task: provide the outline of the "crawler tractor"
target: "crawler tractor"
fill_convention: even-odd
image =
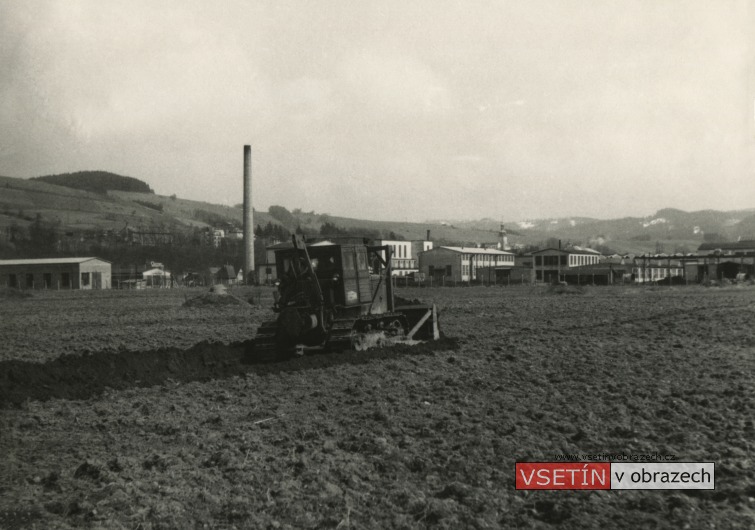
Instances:
[[[294,235],[293,247],[276,251],[275,256],[278,285],[273,308],[278,317],[261,325],[254,340],[254,357],[260,359],[280,359],[313,351],[363,350],[400,343],[410,344],[439,338],[437,309],[434,305],[408,304],[396,305],[391,278],[391,248],[387,246],[371,246],[367,244],[306,244],[301,237]]]

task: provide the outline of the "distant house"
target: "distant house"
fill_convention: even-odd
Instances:
[[[230,239],[241,240],[243,240],[244,235],[243,230],[237,228],[233,228],[229,230],[228,230],[226,234],[226,237]]]
[[[110,289],[112,285],[111,280],[111,263],[96,257],[28,259],[0,260],[0,286],[22,289],[52,289],[85,290]]]
[[[155,267],[142,272],[143,284],[144,287],[153,288],[166,288],[171,287],[172,283],[171,277],[171,273],[160,267]]]
[[[236,283],[236,272],[233,266],[229,265],[225,265],[220,267],[211,267],[209,270],[209,283],[213,285],[219,284],[230,285]]]
[[[215,248],[219,247],[222,241],[225,237],[225,231],[222,229],[213,229],[211,234],[212,238],[212,243]]]
[[[510,268],[514,266],[515,258],[513,253],[495,249],[488,249],[473,247],[461,247],[441,246],[421,253],[419,257],[419,271],[438,283],[449,281],[454,282],[489,281],[489,267]]]
[[[293,244],[290,242],[278,242],[265,247],[265,258],[264,263],[258,264],[257,269],[257,274],[258,282],[264,284],[273,284],[277,279],[275,255],[276,250],[292,248]]]

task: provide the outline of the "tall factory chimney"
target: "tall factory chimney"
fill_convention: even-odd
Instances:
[[[499,237],[499,244],[500,250],[509,250],[510,248],[508,243],[507,234],[507,230],[506,232],[503,222],[500,226]]]
[[[251,145],[244,145],[243,151],[244,155],[244,168],[243,215],[244,259],[244,278],[246,285],[254,284],[254,229],[253,218],[252,195],[251,153]]]

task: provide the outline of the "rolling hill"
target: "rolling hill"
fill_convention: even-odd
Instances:
[[[62,232],[73,233],[81,231],[118,231],[127,227],[138,230],[181,231],[213,227],[242,227],[242,208],[158,195],[145,183],[137,179],[104,172],[79,172],[31,179],[0,177],[0,234],[6,234],[11,226],[27,227],[40,219]],[[518,246],[551,244],[555,240],[623,252],[652,252],[660,247],[669,252],[695,249],[705,240],[755,239],[755,209],[732,211],[707,210],[691,212],[667,208],[646,217],[628,217],[606,220],[583,217],[510,221],[505,223],[510,243]],[[425,239],[428,229],[435,244],[470,245],[496,243],[500,223],[492,219],[426,222],[422,223],[379,221],[342,217],[275,206],[268,212],[255,211],[254,225],[279,225],[291,232],[299,228],[310,234],[318,233],[325,222],[352,231],[379,235],[387,239],[392,234],[404,239]]]

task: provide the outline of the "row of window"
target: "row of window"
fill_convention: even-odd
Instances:
[[[558,266],[559,264],[563,266],[579,266],[597,263],[601,260],[599,256],[583,255],[544,255],[546,256],[536,255],[535,258],[535,266]]]
[[[42,273],[41,284],[35,279],[35,275],[32,273],[18,274],[13,273],[8,274],[7,285],[8,287],[21,289],[26,288],[30,289],[37,288],[53,288],[58,286],[53,284],[52,273]],[[71,288],[71,277],[70,273],[60,273],[60,288]],[[87,282],[88,280],[88,272],[87,275]]]
[[[638,267],[633,269],[633,273],[637,279],[650,279],[652,280],[665,278],[669,276],[680,276],[683,274],[681,268],[646,268]]]
[[[391,264],[393,269],[412,269],[416,268],[416,260],[412,259],[402,260],[404,259],[393,259]]]
[[[410,253],[409,249],[409,245],[390,245],[392,257],[401,258],[408,258]]]
[[[493,256],[487,255],[475,255],[471,257],[471,260],[479,266],[493,265],[504,264],[513,264],[515,260],[514,261],[514,256],[504,255]],[[469,263],[469,258],[462,258],[462,263],[466,262]]]
[[[36,275],[32,273],[9,273],[7,279],[7,286],[11,288],[24,289],[46,289],[61,288],[66,289],[72,287],[72,275],[68,272],[62,272],[54,281],[52,273],[44,273]],[[101,278],[101,273],[96,273],[82,272],[80,275],[80,287],[89,287],[93,278],[99,282]]]
[[[599,256],[582,255],[569,255],[569,266],[580,266],[592,264],[599,262]]]

